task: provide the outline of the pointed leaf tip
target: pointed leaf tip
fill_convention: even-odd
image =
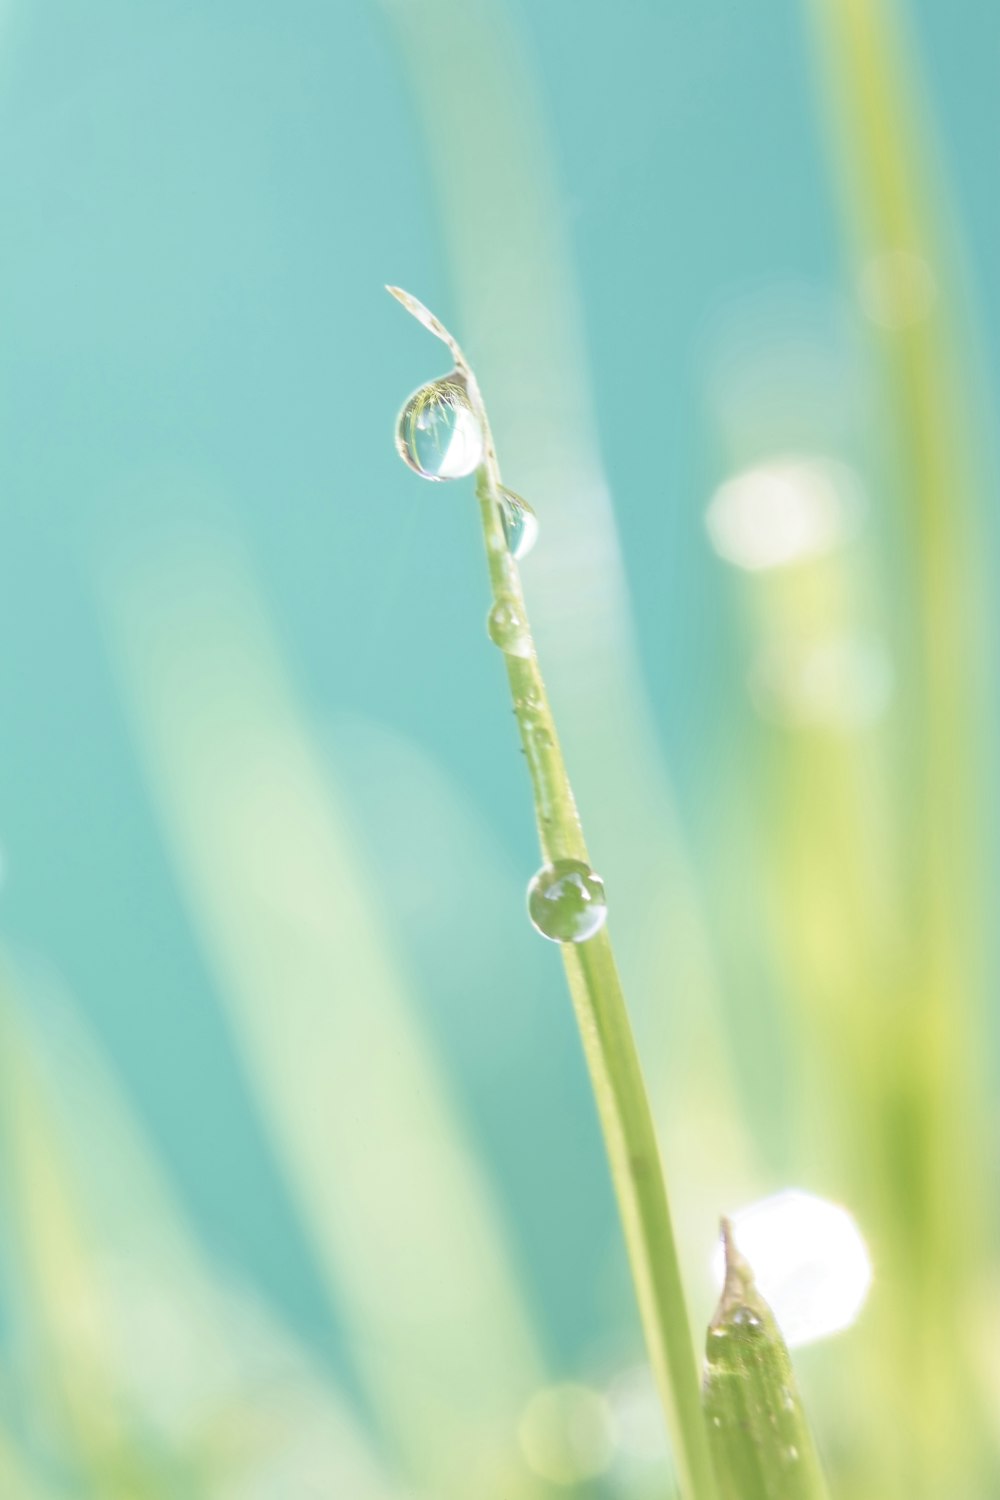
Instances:
[[[759,1299],[752,1268],[737,1246],[732,1222],[724,1216],[719,1223],[725,1257],[725,1274],[721,1300],[716,1317],[719,1321],[736,1306]]]
[[[720,1303],[708,1331],[703,1403],[721,1500],[827,1500],[825,1485],[788,1354],[771,1311],[755,1288],[752,1269],[736,1245],[732,1224],[724,1218],[720,1225],[725,1254],[725,1281]]]

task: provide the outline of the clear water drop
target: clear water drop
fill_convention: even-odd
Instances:
[[[436,481],[460,478],[472,473],[482,461],[484,450],[483,431],[470,400],[465,379],[456,369],[449,374],[421,387],[408,398],[399,415],[396,434],[397,450],[407,465],[423,477]]]
[[[515,699],[514,705],[515,711],[533,721],[541,713],[543,706],[543,700],[541,694],[533,687],[529,687]]]
[[[607,905],[603,881],[585,862],[572,859],[564,859],[545,866],[536,873],[528,887],[528,909],[531,922],[541,935],[553,941],[579,943],[588,940],[604,925],[607,915]]]
[[[518,603],[513,597],[503,596],[494,603],[487,618],[487,631],[490,638],[505,654],[526,658],[531,656],[532,648],[527,621]]]
[[[537,539],[539,527],[538,519],[532,507],[520,496],[505,487],[501,487],[499,493],[502,524],[509,551],[515,559],[523,558],[533,547]]]

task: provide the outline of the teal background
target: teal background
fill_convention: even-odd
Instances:
[[[568,1374],[639,1347],[605,1166],[556,955],[475,865],[422,885],[422,855],[439,834],[396,770],[395,735],[433,763],[471,813],[503,881],[526,882],[538,862],[530,805],[499,664],[482,628],[488,593],[471,482],[423,486],[393,452],[394,416],[408,392],[447,363],[383,292],[385,281],[407,285],[465,337],[435,179],[394,7],[356,0],[179,4],[9,0],[0,19],[0,840],[0,933],[11,951],[58,973],[103,1045],[211,1255],[259,1289],[360,1398],[351,1352],[264,1129],[191,914],[175,880],[109,656],[101,599],[107,562],[195,517],[240,539],[322,754],[339,779],[382,911],[507,1218],[516,1262],[554,1371]],[[694,873],[703,891],[722,972],[738,972],[734,1025],[743,1098],[757,1111],[759,1151],[776,1182],[792,1161],[787,1085],[758,1076],[755,1048],[780,1048],[763,960],[735,917],[716,920],[734,877],[717,859],[729,826],[743,840],[763,743],[744,691],[739,598],[704,536],[703,505],[733,460],[718,420],[717,390],[756,306],[790,308],[823,338],[830,371],[781,414],[782,445],[832,446],[861,461],[868,441],[858,333],[805,9],[793,3],[508,2],[498,7],[533,73],[559,195],[548,207],[568,242],[599,445],[619,533],[638,652]],[[991,4],[909,7],[948,207],[946,224],[981,407],[991,409],[1000,337],[1000,305],[992,269],[1000,225],[995,179],[997,23]],[[474,70],[439,3],[422,21],[443,73]],[[594,851],[613,867],[612,911],[632,901],[629,849]],[[490,402],[489,351],[467,340]],[[541,519],[540,556],[547,545],[545,493],[528,494]],[[511,204],[499,200],[492,224],[501,244]],[[586,752],[567,737],[569,769]],[[829,402],[828,375],[848,397]]]

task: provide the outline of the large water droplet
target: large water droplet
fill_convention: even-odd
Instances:
[[[533,508],[520,496],[505,487],[501,487],[499,492],[501,516],[505,536],[510,553],[516,560],[524,557],[533,547],[538,536],[539,524]]]
[[[579,860],[563,859],[543,867],[533,878],[528,887],[528,908],[531,921],[538,932],[553,941],[580,943],[591,937],[603,926],[607,916],[607,904],[602,880],[587,864]]]
[[[421,476],[435,481],[460,478],[473,472],[483,460],[484,446],[481,424],[472,406],[464,377],[456,370],[446,376],[422,386],[410,396],[402,409],[397,424],[396,445],[402,459]]]
[[[509,596],[503,596],[494,603],[487,618],[487,631],[491,640],[506,654],[525,658],[530,657],[532,650],[531,639],[526,618],[516,600]]]

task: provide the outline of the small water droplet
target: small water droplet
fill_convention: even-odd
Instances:
[[[460,478],[472,473],[482,461],[484,449],[482,427],[471,404],[465,378],[456,370],[446,376],[422,386],[408,398],[398,418],[396,437],[397,450],[405,462],[422,477],[435,481]]]
[[[533,751],[544,751],[552,748],[554,744],[554,736],[542,720],[532,714],[528,719],[524,727],[526,733],[530,739]]]
[[[536,873],[528,887],[528,908],[531,922],[539,933],[552,941],[580,943],[589,939],[603,926],[607,916],[607,904],[602,880],[586,863],[572,859],[564,859],[545,866]]]
[[[539,526],[536,514],[527,501],[506,487],[501,487],[499,492],[502,523],[509,551],[515,559],[523,558],[533,547],[537,539]]]
[[[515,699],[515,710],[533,720],[542,711],[543,703],[541,695],[535,688],[529,687],[526,691]]]
[[[517,601],[509,596],[503,596],[494,603],[487,618],[487,631],[490,638],[505,654],[526,658],[532,654],[531,640],[526,619]]]

